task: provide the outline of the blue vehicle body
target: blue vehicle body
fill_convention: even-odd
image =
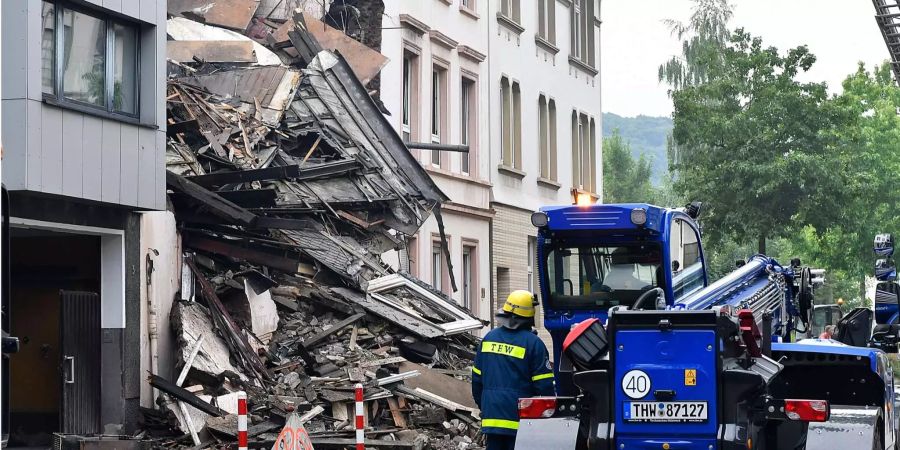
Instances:
[[[585,415],[591,414],[590,427],[583,416],[581,430],[588,429],[588,448],[660,448],[681,449],[750,448],[748,437],[764,435],[767,442],[751,448],[793,448],[800,439],[806,439],[806,425],[764,425],[770,420],[784,424],[785,416],[760,414],[758,400],[773,401],[794,398],[837,400],[831,415],[852,425],[831,423],[828,428],[815,428],[819,439],[852,429],[855,442],[880,442],[876,448],[889,448],[895,441],[895,430],[874,425],[894,422],[892,373],[889,360],[880,349],[848,346],[831,340],[794,340],[795,332],[805,332],[809,305],[799,302],[802,286],[799,265],[787,267],[764,255],[756,255],[716,283],[709,283],[698,222],[686,210],[637,203],[631,204],[544,207],[536,213],[539,292],[545,327],[552,337],[554,366],[560,396],[574,396],[577,391],[588,397]],[[575,325],[592,318],[604,323],[609,339],[608,359],[589,369],[576,369],[563,355],[563,344]],[[659,408],[702,405],[706,413],[701,420],[684,417],[653,419]],[[784,365],[757,353],[748,357],[753,344],[779,355]],[[628,393],[627,383],[643,376],[649,383],[646,390]],[[804,383],[820,366],[827,379]],[[861,409],[877,411],[865,420],[855,418]],[[630,272],[630,277],[612,279],[624,269]],[[748,330],[764,329],[761,339]],[[603,386],[588,381],[590,372]],[[596,405],[599,400],[609,405],[608,411]],[[530,449],[526,437],[518,448]],[[738,311],[742,311],[740,327],[736,327]],[[748,387],[746,379],[752,379],[755,387]],[[560,417],[561,424],[573,419]],[[792,396],[801,391],[806,397]]]

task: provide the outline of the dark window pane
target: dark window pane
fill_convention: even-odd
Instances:
[[[118,24],[113,24],[114,42],[113,67],[114,73],[113,106],[114,110],[131,114],[136,114],[136,94],[137,90],[136,86],[137,80],[136,74],[137,40],[136,31],[133,27],[129,27]]]
[[[45,1],[42,5],[42,40],[41,47],[42,69],[42,92],[50,94],[55,94],[55,52],[56,48],[55,41],[55,30],[56,26],[55,5]]]
[[[70,10],[63,9],[63,43],[64,47],[63,74],[63,89],[65,97],[78,101],[106,107],[106,61],[105,57],[106,47],[106,25],[104,21],[86,14]]]

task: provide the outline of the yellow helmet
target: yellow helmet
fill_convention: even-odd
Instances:
[[[535,309],[536,303],[534,295],[530,292],[525,290],[516,290],[509,294],[506,301],[502,307],[502,311],[526,318],[533,318],[535,315]]]

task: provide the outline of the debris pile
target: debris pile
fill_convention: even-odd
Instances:
[[[292,411],[299,415],[317,450],[354,446],[354,385],[364,384],[365,439],[367,448],[479,449],[478,412],[468,387],[476,332],[484,324],[442,293],[383,262],[381,255],[394,250],[405,267],[407,241],[432,213],[440,221],[440,203],[446,200],[394,131],[360,79],[370,80],[385,63],[382,56],[331,28],[311,32],[308,22],[327,27],[297,10],[280,24],[253,16],[259,1],[231,0],[213,8],[204,7],[205,1],[170,1],[170,45],[169,50],[167,184],[185,250],[180,299],[172,309],[170,323],[177,339],[180,372],[169,379],[154,373],[148,381],[160,394],[157,408],[144,410],[144,429],[164,447],[213,446],[236,442],[237,391],[248,393],[251,447],[271,447]],[[318,39],[327,35],[328,49],[323,49]],[[234,30],[247,30],[254,40]]]

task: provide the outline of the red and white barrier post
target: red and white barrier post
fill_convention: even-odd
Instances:
[[[237,435],[238,439],[238,450],[248,450],[248,424],[247,415],[248,411],[247,404],[247,396],[245,392],[241,391],[238,394],[238,417],[237,419],[238,431]]]
[[[355,414],[356,446],[356,450],[365,450],[364,439],[364,430],[365,424],[363,400],[364,398],[362,384],[358,383],[355,387]]]

